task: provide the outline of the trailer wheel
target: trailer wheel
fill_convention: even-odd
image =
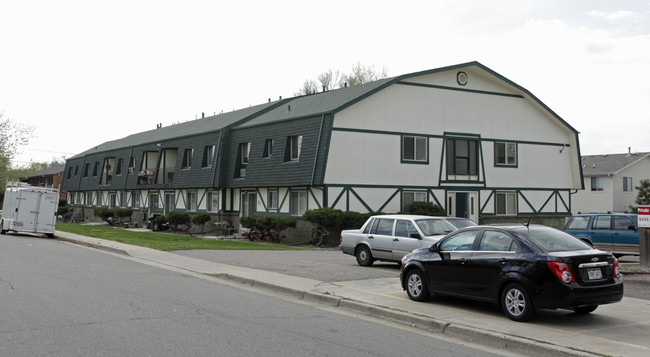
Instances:
[[[52,233],[47,233],[46,236],[48,238],[54,238],[54,234]]]
[[[0,234],[5,235],[6,231],[4,230],[0,230]]]

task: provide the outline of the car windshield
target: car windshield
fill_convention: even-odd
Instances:
[[[420,219],[415,221],[417,225],[424,234],[425,236],[438,235],[444,235],[451,232],[457,230],[454,226],[445,220],[441,219]]]
[[[456,227],[458,229],[467,227],[474,226],[477,224],[472,221],[473,220],[465,219],[453,219],[449,220],[449,224],[450,223]]]
[[[550,227],[530,227],[529,229],[521,230],[519,231],[530,238],[529,239],[545,250],[552,252],[564,251],[587,250],[593,248],[580,240],[569,234]]]

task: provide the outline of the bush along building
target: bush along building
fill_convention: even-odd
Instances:
[[[571,212],[571,195],[583,187],[577,131],[528,91],[478,62],[463,64],[392,77],[365,84],[275,101],[227,113],[154,129],[104,143],[67,160],[62,189],[69,191],[68,200],[78,216],[92,218],[92,209],[98,207],[122,207],[135,209],[133,221],[140,221],[153,214],[180,211],[211,214],[218,220],[230,221],[236,227],[241,216],[260,215],[280,215],[301,216],[306,210],[324,207],[361,212],[401,212],[413,201],[428,201],[443,207],[448,215],[467,217],[478,222],[525,221],[532,216],[561,220]]]

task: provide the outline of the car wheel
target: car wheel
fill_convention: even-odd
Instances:
[[[374,263],[374,259],[370,250],[367,246],[363,245],[357,249],[356,253],[356,257],[357,261],[360,266],[370,266]]]
[[[592,312],[596,310],[598,306],[599,305],[591,305],[589,306],[584,306],[573,309],[576,314],[587,314]]]
[[[509,285],[502,291],[501,302],[502,308],[506,316],[512,320],[522,322],[530,320],[535,315],[535,309],[529,294],[525,288],[519,284],[514,283]]]
[[[429,293],[426,281],[424,278],[424,274],[418,269],[414,269],[409,271],[406,278],[406,288],[409,298],[415,301],[426,301],[429,297]]]

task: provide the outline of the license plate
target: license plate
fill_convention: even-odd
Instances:
[[[590,280],[601,279],[602,279],[602,273],[601,269],[597,268],[598,269],[588,269],[588,276]]]

